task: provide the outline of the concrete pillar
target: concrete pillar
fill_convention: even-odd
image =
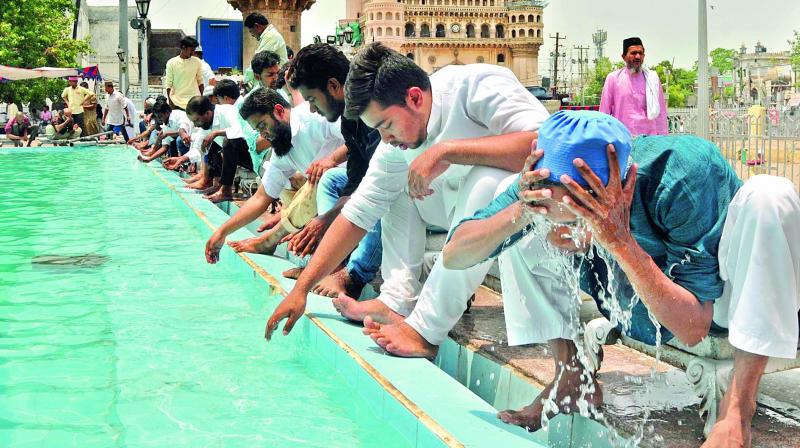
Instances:
[[[523,85],[535,85],[537,81],[538,67],[538,46],[527,45],[523,47],[511,47],[511,63],[506,65],[512,69],[512,70]]]
[[[242,12],[242,19],[246,18],[250,13],[259,12],[265,16],[269,21],[282,35],[287,45],[296,52],[300,49],[301,35],[301,13],[312,6],[317,0],[298,0],[289,2],[284,0],[227,0],[230,5]],[[249,34],[248,29],[243,28],[243,67],[248,68],[259,42]]]

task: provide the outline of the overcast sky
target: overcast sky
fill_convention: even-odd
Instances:
[[[639,35],[645,43],[647,63],[654,64],[664,59],[673,60],[677,66],[688,67],[697,59],[697,0],[644,1],[638,0],[551,0],[544,13],[544,36],[553,35],[557,32],[567,36],[566,43],[568,50],[575,45],[592,46],[592,33],[599,27],[609,32],[606,53],[613,61],[619,60],[622,38]],[[758,39],[771,51],[788,50],[787,39],[791,38],[793,29],[800,29],[800,0],[709,0],[708,37],[709,49],[721,47],[738,49],[744,41],[751,52]],[[241,18],[241,14],[222,0],[153,0],[150,9],[150,17],[155,28],[181,28],[188,34],[193,34],[197,16],[217,18]],[[302,16],[302,45],[310,43],[314,35],[332,34],[337,20],[344,17],[344,0],[317,0],[316,4]],[[546,38],[540,53],[540,72],[545,76],[554,39]],[[90,4],[119,4],[113,0],[88,0]],[[189,4],[193,14],[186,14]],[[590,59],[595,56],[592,48]]]

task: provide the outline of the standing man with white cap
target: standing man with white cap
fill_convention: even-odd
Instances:
[[[217,82],[214,71],[208,63],[203,57],[203,51],[202,46],[198,46],[194,51],[194,56],[200,60],[201,64],[201,72],[203,80],[203,84],[205,88],[203,94],[205,96],[213,93],[213,88]]]

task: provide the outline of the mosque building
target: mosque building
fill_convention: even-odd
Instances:
[[[430,74],[449,64],[489,63],[509,67],[525,86],[540,85],[538,70],[539,49],[543,43],[543,9],[546,3],[541,0],[346,0],[347,21],[357,21],[360,25],[366,43],[379,41],[409,57]]]

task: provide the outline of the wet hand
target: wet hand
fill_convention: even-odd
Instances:
[[[434,193],[430,186],[431,182],[449,168],[450,162],[445,159],[446,143],[442,142],[434,145],[425,151],[412,161],[409,167],[408,178],[408,193],[411,198],[421,200]]]
[[[265,338],[270,341],[273,333],[277,328],[279,324],[283,319],[287,320],[283,328],[283,335],[285,336],[289,334],[297,321],[303,314],[306,306],[307,293],[297,292],[293,290],[290,294],[286,296],[276,309],[268,320],[265,331]]]
[[[528,207],[539,213],[545,214],[548,210],[543,207],[537,207],[537,202],[549,199],[552,195],[552,191],[547,188],[538,188],[534,186],[542,180],[547,179],[550,175],[550,170],[546,168],[533,169],[536,163],[543,157],[544,153],[543,149],[536,149],[537,140],[535,138],[532,143],[532,151],[530,156],[526,160],[518,181],[519,193],[519,199]]]
[[[207,242],[206,244],[205,251],[206,261],[210,264],[216,264],[219,260],[219,254],[225,240],[224,236],[217,232],[214,232]]]
[[[633,165],[628,172],[626,184],[623,189],[617,155],[613,145],[607,145],[607,152],[608,163],[610,168],[608,185],[604,186],[599,178],[582,159],[575,159],[573,163],[596,195],[592,196],[587,190],[568,175],[563,175],[560,180],[569,191],[571,195],[565,195],[563,201],[574,213],[585,220],[592,229],[594,238],[598,243],[611,252],[626,247],[634,242],[630,229],[630,212],[636,180],[637,165]]]

